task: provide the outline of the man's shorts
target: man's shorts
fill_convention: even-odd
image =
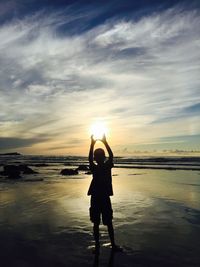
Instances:
[[[102,215],[102,220],[104,225],[107,225],[112,221],[113,217],[113,212],[111,204],[110,197],[108,196],[91,196],[91,205],[89,210],[90,212],[90,219],[92,222],[96,224],[100,224],[101,220],[101,213]]]

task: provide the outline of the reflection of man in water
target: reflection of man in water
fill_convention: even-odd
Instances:
[[[106,159],[104,150],[100,148],[97,149],[93,152],[96,140],[91,135],[91,143],[90,147],[89,156],[90,169],[93,175],[93,179],[92,180],[88,191],[88,195],[92,195],[91,196],[90,218],[93,223],[93,230],[95,242],[95,252],[99,253],[99,226],[101,218],[100,217],[102,214],[102,220],[104,225],[107,225],[109,235],[113,251],[117,251],[121,249],[115,244],[114,236],[114,232],[112,223],[113,213],[110,198],[113,195],[111,170],[113,166],[113,154],[111,149],[107,142],[105,135],[104,135],[101,141],[103,142],[107,150],[109,155],[109,159],[107,161]],[[96,162],[97,164],[94,163],[93,158]]]

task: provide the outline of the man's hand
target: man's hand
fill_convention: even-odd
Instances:
[[[106,137],[105,134],[104,134],[101,140],[104,144],[107,143]]]
[[[96,140],[94,139],[94,135],[91,135],[91,144],[95,144]]]

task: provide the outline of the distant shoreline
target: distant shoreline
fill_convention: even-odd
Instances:
[[[20,156],[23,155],[17,152],[11,152],[9,153],[0,153],[0,156]]]

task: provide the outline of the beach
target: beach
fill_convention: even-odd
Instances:
[[[1,266],[9,267],[38,266],[71,266],[113,266],[117,267],[140,266],[176,266],[191,267],[200,265],[200,170],[197,161],[190,161],[189,167],[182,159],[176,160],[176,168],[172,170],[168,168],[174,166],[174,161],[163,168],[159,168],[163,163],[153,161],[158,168],[152,169],[149,165],[149,161],[144,165],[145,160],[141,161],[144,168],[139,168],[130,160],[119,159],[113,169],[113,182],[114,194],[111,198],[114,215],[113,223],[115,228],[116,242],[123,248],[123,252],[112,254],[106,227],[102,225],[100,229],[101,235],[100,239],[101,245],[99,259],[91,253],[94,246],[92,231],[92,225],[89,219],[89,212],[90,198],[86,195],[92,177],[81,170],[78,175],[70,176],[61,176],[59,171],[69,165],[71,169],[76,167],[80,164],[87,164],[86,159],[78,158],[55,158],[48,159],[44,157],[4,157],[1,161],[2,165],[8,163],[25,162],[39,174],[25,175],[19,180],[10,180],[0,176],[0,242]],[[47,164],[42,167],[37,167],[40,162]]]

